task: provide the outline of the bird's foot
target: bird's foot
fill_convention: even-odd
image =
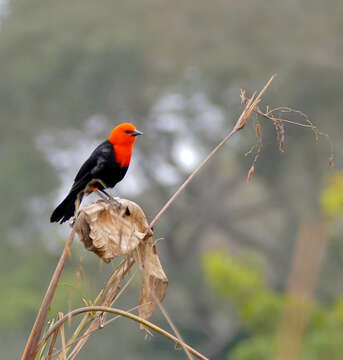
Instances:
[[[98,189],[99,193],[99,194],[104,200],[108,201],[113,204],[121,210],[122,206],[122,205],[119,201],[112,197],[112,195],[111,195],[103,189]],[[107,198],[106,199],[103,195],[107,196]]]

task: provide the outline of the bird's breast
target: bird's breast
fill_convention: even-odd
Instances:
[[[121,146],[115,145],[117,146],[113,146],[115,160],[116,164],[117,162],[121,168],[126,168],[129,166],[132,153],[132,147],[122,146]]]

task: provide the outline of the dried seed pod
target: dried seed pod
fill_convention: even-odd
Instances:
[[[80,239],[84,244],[86,249],[93,252],[101,258],[106,263],[110,262],[114,257],[124,255],[132,255],[142,274],[141,288],[139,302],[140,306],[139,310],[139,314],[142,318],[147,319],[152,315],[157,303],[162,301],[166,294],[168,286],[168,280],[163,270],[154,244],[153,243],[151,230],[147,231],[149,227],[147,220],[141,208],[133,202],[125,199],[115,198],[118,204],[112,202],[102,200],[81,209],[78,214],[75,229]],[[118,284],[121,282],[122,278],[117,278]],[[144,325],[140,328],[145,330]],[[118,286],[112,288],[116,290]]]
[[[108,264],[114,257],[129,254],[137,247],[141,240],[145,237],[145,233],[148,228],[148,223],[143,211],[138,205],[131,201],[125,199],[115,198],[119,205],[110,202],[102,200],[83,208],[79,211],[77,224],[75,229],[80,239],[84,244],[86,249],[93,252]]]

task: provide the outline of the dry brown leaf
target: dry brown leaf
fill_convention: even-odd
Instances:
[[[284,134],[282,134],[280,139],[279,148],[282,153],[284,150],[285,138]]]
[[[87,250],[92,251],[107,263],[117,256],[133,254],[135,262],[142,272],[142,278],[139,302],[139,314],[142,318],[147,319],[152,315],[157,303],[162,301],[166,294],[168,286],[168,280],[161,265],[152,237],[152,232],[149,228],[147,220],[141,208],[135,203],[125,199],[115,198],[121,205],[121,210],[115,204],[102,200],[81,209],[78,215],[79,220],[75,228],[80,239],[84,244]],[[122,276],[117,278],[118,284],[122,280]],[[140,329],[145,329],[143,325]]]
[[[255,170],[255,169],[254,165],[252,165],[248,173],[247,180],[247,182],[250,182],[251,179],[254,174]]]
[[[157,302],[162,302],[166,294],[168,286],[168,279],[162,268],[156,249],[156,247],[153,243],[152,237],[150,236],[141,243],[137,250],[136,256],[136,263],[141,268],[143,277],[142,279],[140,296],[139,301],[140,308],[139,309],[139,316],[145,319],[149,319],[155,309]],[[142,325],[139,328],[144,329]]]
[[[97,202],[81,209],[78,215],[79,221],[75,229],[80,239],[84,244],[86,249],[93,252],[97,255],[104,261],[108,263],[115,257],[129,254],[136,248],[143,239],[148,228],[148,223],[143,211],[136,203],[125,199],[115,198],[115,200],[121,204],[121,209],[109,201],[100,200]]]
[[[255,126],[256,131],[256,135],[259,141],[262,141],[261,128],[261,126],[259,122],[257,122]]]

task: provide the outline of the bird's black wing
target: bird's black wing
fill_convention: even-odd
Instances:
[[[113,160],[110,162],[113,162],[114,158],[113,147],[109,141],[104,141],[94,150],[90,156],[81,167],[76,176],[74,180],[74,183],[70,191],[71,192],[78,192],[84,189],[87,185],[92,179],[101,178],[101,174],[102,174],[107,165],[109,160]]]
[[[108,159],[109,155],[113,154],[113,148],[111,144],[107,140],[102,143],[94,150],[90,156],[81,167],[76,176],[74,180],[74,182],[78,182],[80,180],[87,174],[93,171],[97,166],[100,163],[107,159]]]
[[[50,220],[52,222],[59,222],[63,223],[73,216],[75,212],[75,204],[78,198],[80,204],[84,195],[83,191],[84,191],[93,179],[101,179],[104,184],[109,180],[102,175],[112,172],[108,171],[111,163],[115,163],[114,158],[114,151],[112,146],[109,141],[105,141],[97,147],[86,161],[81,167],[76,176],[72,187],[69,193],[66,197],[57,207],[52,214]],[[100,183],[98,187],[102,187]]]

